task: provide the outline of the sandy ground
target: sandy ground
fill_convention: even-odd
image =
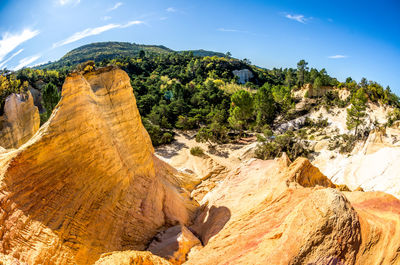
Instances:
[[[194,156],[190,154],[190,149],[193,147],[198,146],[202,148],[206,154],[206,159],[211,159],[229,170],[233,169],[244,160],[252,158],[252,152],[257,144],[255,137],[241,139],[241,143],[231,144],[233,143],[216,145],[214,150],[210,149],[208,143],[200,143],[196,142],[195,137],[196,131],[175,131],[175,140],[173,143],[156,148],[156,155],[163,160],[179,170],[185,170],[185,165],[189,164],[191,160],[198,160]]]

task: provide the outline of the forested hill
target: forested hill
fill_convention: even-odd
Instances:
[[[291,159],[307,154],[309,141],[314,141],[318,130],[330,126],[322,115],[313,120],[306,120],[305,115],[315,112],[323,108],[336,113],[349,110],[346,120],[347,129],[351,134],[338,135],[340,131],[329,134],[332,139],[332,148],[340,148],[349,153],[357,140],[365,136],[375,127],[392,125],[395,121],[400,120],[400,99],[388,87],[384,88],[376,82],[363,78],[358,82],[349,77],[343,83],[329,75],[326,70],[309,67],[305,60],[300,60],[295,68],[281,68],[265,69],[254,66],[249,60],[232,58],[228,52],[226,56],[195,56],[195,52],[175,52],[163,46],[148,46],[117,42],[89,44],[70,52],[57,62],[41,69],[24,68],[16,72],[4,70],[0,73],[0,112],[6,99],[12,93],[20,93],[28,90],[36,97],[35,101],[40,110],[41,123],[46,122],[61,97],[62,85],[67,75],[72,71],[87,73],[104,66],[117,66],[126,72],[130,78],[137,105],[144,125],[150,135],[154,146],[173,142],[175,129],[188,130],[198,130],[195,139],[213,144],[230,142],[248,132],[262,133],[266,137],[259,139],[265,143],[257,154],[259,158],[273,158],[285,151]],[[377,107],[382,106],[390,110],[385,121],[372,121],[367,123],[368,115],[367,102]],[[300,118],[304,119],[304,123],[299,127],[286,125]],[[129,56],[132,51],[135,55]]]
[[[64,67],[69,67],[89,60],[93,60],[96,62],[100,62],[104,60],[110,60],[118,58],[138,56],[141,51],[149,53],[162,54],[175,53],[192,52],[194,56],[212,56],[225,57],[223,53],[204,50],[176,51],[173,50],[161,45],[145,45],[126,42],[99,42],[85,45],[72,50],[65,55],[58,61],[48,63],[37,67],[39,69],[58,69]]]

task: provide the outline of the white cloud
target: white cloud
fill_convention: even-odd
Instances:
[[[0,69],[8,62],[13,58],[22,52],[24,49],[21,49],[19,50],[13,54],[7,59],[0,63]]]
[[[73,35],[62,41],[53,44],[53,48],[65,45],[93,35],[97,35],[109,30],[120,27],[120,25],[116,24],[110,24],[103,26],[94,28],[90,28],[83,30],[84,31],[74,33]]]
[[[39,54],[35,55],[21,59],[19,62],[19,63],[16,67],[15,66],[13,70],[15,70],[15,71],[20,69],[24,67],[29,65],[41,57],[41,56],[42,55]]]
[[[107,10],[109,12],[117,9],[118,8],[122,5],[124,4],[121,2],[117,2],[115,5]]]
[[[166,11],[172,13],[177,11],[175,8],[171,7],[170,7],[166,9]]]
[[[111,16],[106,16],[102,17],[102,20],[106,21],[112,18]]]
[[[20,33],[12,34],[8,32],[4,33],[1,40],[0,41],[0,61],[2,61],[7,54],[8,54],[21,44],[39,34],[39,33],[38,29],[33,31],[29,29],[25,29]]]
[[[349,56],[343,55],[335,55],[331,56],[328,56],[328,58],[333,59],[339,59],[346,58]]]
[[[57,0],[57,3],[62,6],[70,4],[74,4],[74,6],[79,4],[80,2],[80,0]]]
[[[137,21],[131,21],[125,24],[110,24],[94,28],[90,28],[83,30],[84,31],[74,33],[73,35],[64,40],[57,42],[53,44],[53,48],[59,47],[67,44],[72,43],[84,38],[95,35],[98,35],[109,30],[119,28],[126,28],[135,25],[143,24],[145,22],[136,20]]]
[[[239,30],[233,29],[218,28],[217,30],[223,32],[241,32]]]
[[[143,24],[145,22],[136,20],[135,21],[131,21],[125,24],[121,25],[119,25],[119,28],[125,28],[135,25]]]
[[[307,19],[304,15],[298,14],[293,14],[295,15],[290,14],[286,14],[285,17],[292,20],[305,24],[308,19],[308,17]]]
[[[218,28],[217,31],[224,32],[237,33],[241,33],[252,34],[254,34],[248,31],[241,30],[230,28]]]

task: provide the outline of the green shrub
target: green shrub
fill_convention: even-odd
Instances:
[[[272,159],[281,156],[284,151],[293,162],[297,157],[303,156],[307,156],[310,152],[308,148],[308,142],[302,141],[295,137],[294,133],[291,131],[287,131],[286,133],[275,137],[276,138],[268,142],[264,142],[258,145],[255,151],[255,157],[261,159]]]
[[[159,125],[155,125],[151,123],[148,119],[144,118],[142,121],[145,128],[149,134],[152,142],[153,146],[157,146],[171,143],[174,139],[174,133],[171,131],[166,130],[162,129]]]
[[[400,110],[399,108],[395,108],[392,112],[390,112],[387,116],[388,121],[387,124],[389,127],[393,125],[394,122],[400,120]]]
[[[190,150],[190,154],[194,156],[200,156],[198,157],[204,156],[204,151],[201,147],[197,146],[193,147]]]
[[[343,134],[342,135],[338,135],[332,138],[329,143],[328,149],[330,150],[334,150],[338,149],[340,154],[346,154],[351,153],[355,146],[357,139],[357,137],[353,135]]]

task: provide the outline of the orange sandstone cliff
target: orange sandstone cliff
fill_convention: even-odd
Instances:
[[[26,142],[38,131],[40,124],[40,120],[38,108],[34,104],[33,98],[30,92],[28,90],[27,95],[19,94],[12,94],[7,97],[4,108],[4,114],[0,118],[0,146],[4,148],[17,148]]]
[[[135,101],[128,75],[121,70],[110,67],[83,75],[76,72],[68,77],[63,85],[62,98],[49,120],[30,141],[19,149],[1,155],[0,210],[0,252],[16,258],[28,264],[93,264],[102,253],[120,250],[144,250],[158,231],[175,224],[189,224],[195,204],[186,192],[165,177],[160,176],[154,165],[155,158],[149,136],[143,126]]]
[[[342,192],[337,188],[316,168],[306,159],[300,158],[288,166],[286,161],[281,159],[272,161],[251,160],[242,164],[214,189],[203,198],[203,208],[191,228],[201,239],[204,247],[194,247],[189,254],[187,264],[400,264],[400,256],[398,251],[400,247],[400,201],[390,195],[382,193]]]

